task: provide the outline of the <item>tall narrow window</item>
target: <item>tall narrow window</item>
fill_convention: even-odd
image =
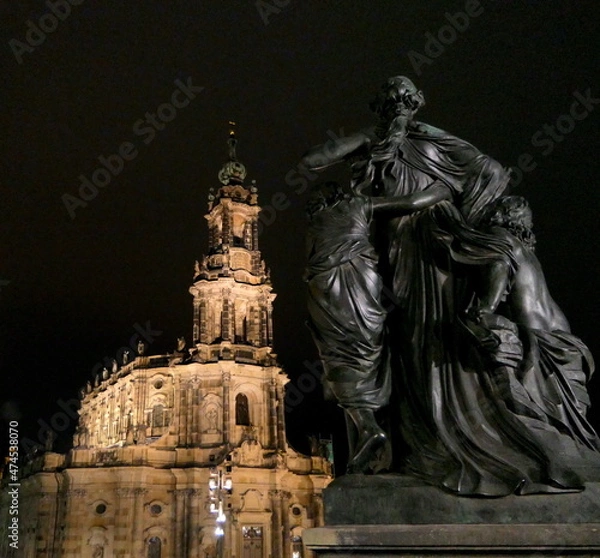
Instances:
[[[159,428],[164,426],[164,407],[161,405],[157,405],[153,407],[152,420],[152,426],[155,428]]]
[[[162,543],[160,537],[151,537],[148,541],[148,558],[161,558],[161,551]]]
[[[169,411],[161,404],[156,404],[153,408],[149,418],[151,427],[151,436],[161,436],[166,432],[166,428],[169,424]]]
[[[236,397],[235,411],[236,413],[236,425],[251,426],[250,420],[248,399],[246,395],[240,392]]]

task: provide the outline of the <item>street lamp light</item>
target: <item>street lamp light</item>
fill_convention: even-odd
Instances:
[[[218,557],[222,558],[223,554],[223,542],[225,531],[226,517],[224,509],[224,498],[232,492],[232,482],[231,478],[225,475],[222,470],[213,467],[210,472],[209,485],[210,512],[216,515],[216,526],[214,532],[217,538]]]

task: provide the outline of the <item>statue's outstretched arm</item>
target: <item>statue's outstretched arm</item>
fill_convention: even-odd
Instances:
[[[341,162],[369,142],[368,136],[364,133],[360,132],[349,136],[338,138],[334,138],[323,144],[315,146],[305,153],[301,160],[302,165],[311,170],[320,170]]]
[[[372,198],[373,210],[376,212],[387,211],[401,214],[405,214],[425,209],[439,202],[452,199],[452,195],[450,189],[440,181],[437,181],[432,184],[422,191],[402,196],[386,198],[384,197],[376,197]]]

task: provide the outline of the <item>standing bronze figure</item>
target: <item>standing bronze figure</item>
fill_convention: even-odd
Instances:
[[[368,252],[368,274],[357,271],[357,275],[382,278],[395,297],[395,308],[382,318],[382,308],[375,301],[379,286],[374,278],[368,293],[357,281],[337,281],[335,289],[309,287],[309,305],[314,335],[325,365],[325,377],[343,408],[348,409],[363,397],[375,410],[390,398],[385,369],[388,357],[395,394],[389,406],[397,420],[394,426],[406,447],[393,467],[459,494],[488,496],[581,490],[586,470],[600,465],[598,439],[584,417],[587,398],[585,383],[591,371],[588,352],[578,345],[581,362],[561,371],[569,387],[558,393],[556,402],[571,401],[568,417],[557,417],[550,408],[536,409],[536,417],[527,416],[528,400],[556,391],[540,371],[533,375],[543,386],[535,392],[522,373],[515,373],[512,387],[508,385],[506,367],[515,371],[524,359],[531,359],[531,339],[536,336],[538,350],[546,341],[553,349],[568,342],[551,325],[543,330],[551,336],[534,334],[515,317],[496,314],[499,283],[516,286],[526,267],[511,235],[484,224],[491,208],[506,191],[510,174],[499,163],[458,137],[414,119],[417,111],[424,105],[424,96],[407,77],[399,76],[386,81],[370,106],[380,120],[374,128],[310,149],[302,163],[313,170],[346,161],[352,168],[351,189],[355,197],[345,203],[349,206],[366,193],[374,200],[392,200],[438,190],[447,194],[429,203],[386,216],[377,223],[374,243],[379,256],[378,269],[374,267],[374,253]],[[362,338],[355,368],[371,380],[368,386],[357,380],[360,374],[336,377],[332,363],[344,351],[354,351],[356,335],[331,327],[331,323],[350,324],[355,316],[367,316],[377,324]],[[372,434],[360,435],[360,421],[353,421],[359,432],[357,446],[350,435],[351,453],[350,472],[367,472],[386,465],[377,452],[385,445],[383,432],[378,433],[380,443],[367,443]],[[343,235],[353,227],[343,214],[321,223],[319,236],[330,243],[340,264],[354,245]],[[360,233],[364,237],[368,225],[362,222]],[[364,431],[378,432],[373,425]],[[368,251],[366,240],[360,245]]]
[[[371,218],[375,213],[406,213],[430,206],[451,196],[446,187],[435,185],[421,193],[394,198],[369,198],[362,196],[347,197],[338,183],[328,182],[313,189],[307,208],[310,224],[307,237],[308,265],[307,269],[309,324],[324,366],[324,381],[346,414],[350,452],[348,473],[376,472],[388,468],[391,461],[391,451],[387,437],[375,420],[374,413],[388,402],[390,391],[389,359],[384,348],[384,327],[386,313],[381,301],[382,281],[377,271],[377,257],[369,239]]]

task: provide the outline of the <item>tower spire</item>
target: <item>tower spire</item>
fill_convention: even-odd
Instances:
[[[270,275],[263,260],[259,247],[259,214],[261,209],[257,202],[258,196],[255,180],[245,186],[246,168],[237,158],[236,148],[237,144],[235,122],[229,121],[228,159],[219,172],[220,188],[209,191],[209,212],[205,215],[208,225],[208,253],[195,265],[193,286],[189,289],[194,298],[194,339],[200,359],[241,359],[245,362],[262,363],[269,361],[272,347],[272,303],[275,298],[270,281]]]
[[[230,130],[229,131],[229,138],[228,142],[229,150],[229,157],[230,161],[237,161],[236,151],[237,141],[235,134],[236,121],[229,121]]]
[[[220,182],[226,186],[233,185],[242,185],[246,176],[247,172],[245,167],[242,163],[238,161],[237,156],[236,149],[238,141],[235,132],[236,123],[233,121],[229,121],[228,155],[229,159],[223,166],[219,172],[218,177]]]

